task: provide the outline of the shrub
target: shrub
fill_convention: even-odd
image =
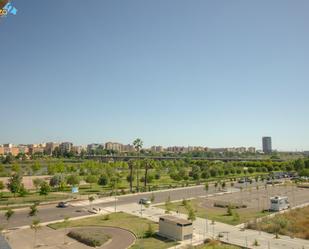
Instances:
[[[69,232],[68,235],[70,237],[86,245],[93,247],[97,247],[101,246],[110,239],[110,236],[107,235],[102,233],[102,230],[98,228],[84,228],[82,229],[77,229]]]
[[[232,216],[233,214],[232,206],[229,204],[227,208],[227,214],[228,216]]]
[[[148,228],[145,233],[145,238],[149,238],[153,236],[155,233],[154,229],[152,225],[153,224],[148,223]]]
[[[256,238],[253,244],[253,246],[259,246],[260,245],[258,241],[257,242]]]

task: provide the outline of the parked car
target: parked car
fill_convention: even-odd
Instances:
[[[151,201],[147,198],[142,198],[139,200],[139,204],[148,205],[152,204],[151,203]]]
[[[88,212],[96,214],[98,214],[102,212],[102,209],[98,207],[93,207],[92,209],[88,210]]]
[[[67,202],[59,202],[57,206],[59,208],[65,208],[69,206],[69,203]]]

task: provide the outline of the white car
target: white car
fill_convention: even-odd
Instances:
[[[101,208],[97,207],[93,207],[93,208],[88,210],[88,212],[92,213],[97,214],[101,213],[103,210]]]

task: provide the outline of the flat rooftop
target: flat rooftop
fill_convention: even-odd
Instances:
[[[192,222],[185,219],[180,218],[170,215],[165,215],[167,216],[162,216],[161,215],[160,220],[165,221],[165,220],[170,222],[172,223],[184,225],[191,225],[192,223]]]

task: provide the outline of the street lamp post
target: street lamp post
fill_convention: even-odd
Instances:
[[[141,211],[140,212],[142,217],[142,208],[143,204],[141,202]]]
[[[117,187],[114,195],[115,200],[114,198],[114,208],[116,214],[117,208]]]

